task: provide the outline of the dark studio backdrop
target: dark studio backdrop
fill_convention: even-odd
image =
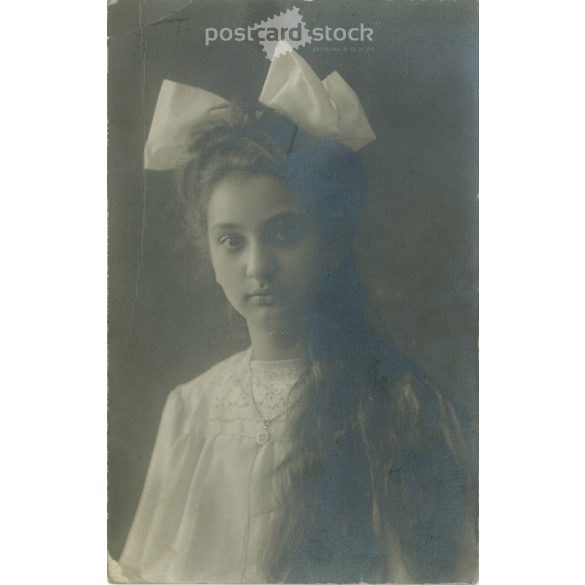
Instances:
[[[434,381],[441,385],[457,406],[474,455],[477,451],[477,353],[478,60],[477,1],[471,0],[345,1],[341,0],[287,1],[216,0],[194,1],[121,0],[109,7],[108,139],[109,235],[109,478],[108,548],[115,559],[120,554],[140,495],[164,402],[171,389],[199,374],[218,361],[243,347],[244,339],[223,334],[225,307],[218,288],[193,281],[197,261],[193,252],[179,247],[181,221],[172,203],[172,175],[143,171],[142,152],[163,78],[207,89],[225,98],[249,102],[257,100],[270,63],[257,42],[220,42],[204,47],[205,27],[246,27],[297,5],[307,26],[351,27],[361,22],[374,29],[373,42],[314,42],[298,50],[322,79],[336,69],[358,94],[377,138],[361,152],[368,173],[369,195],[356,245],[361,269],[382,329],[392,341]]]

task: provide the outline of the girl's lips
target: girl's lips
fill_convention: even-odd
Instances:
[[[247,294],[250,297],[259,297],[274,296],[275,292],[275,290],[270,288],[266,288],[262,289],[256,289]]]
[[[257,295],[252,295],[249,297],[252,302],[257,305],[262,306],[269,306],[275,304],[275,299],[273,295],[269,294],[259,294]]]
[[[271,288],[269,289],[257,289],[252,291],[248,293],[248,297],[255,305],[264,306],[269,306],[275,304],[278,296],[277,291]]]

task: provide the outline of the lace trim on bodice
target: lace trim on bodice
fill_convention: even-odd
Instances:
[[[264,420],[273,420],[277,418],[285,418],[291,402],[291,390],[302,374],[303,369],[302,360],[286,360],[274,362],[266,362],[252,361],[250,365],[251,375],[251,386],[255,403],[260,414]]]
[[[210,419],[218,421],[253,420],[286,420],[290,405],[293,399],[291,391],[303,372],[305,363],[299,359],[266,362],[251,360],[251,353],[249,349],[242,354],[241,358],[235,363],[218,373],[214,394],[210,407]]]

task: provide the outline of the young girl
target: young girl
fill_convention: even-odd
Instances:
[[[287,100],[293,111],[277,104],[248,113],[202,90],[192,96],[206,100],[205,115],[195,124],[160,115],[159,108],[180,104],[179,119],[188,108],[181,97],[190,92],[177,84],[159,98],[151,138],[161,129],[176,125],[175,138],[188,126],[189,150],[184,158],[172,149],[147,150],[147,164],[158,169],[180,160],[178,182],[188,227],[231,306],[245,319],[251,343],[248,349],[229,358],[174,391],[168,397],[138,510],[119,564],[129,581],[222,583],[261,582],[444,582],[474,578],[472,499],[463,438],[451,405],[395,350],[376,334],[366,318],[366,301],[351,248],[366,191],[366,179],[357,150],[373,137],[364,132],[364,117],[344,120],[339,78],[322,84],[335,104],[339,124],[329,135],[300,120],[299,100]],[[282,67],[300,67],[303,91],[317,79],[299,55],[290,52],[272,62],[285,86],[292,75],[282,76]]]

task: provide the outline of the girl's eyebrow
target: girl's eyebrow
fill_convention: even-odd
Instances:
[[[223,230],[238,229],[242,227],[241,224],[240,224],[233,222],[228,222],[226,223],[220,223],[214,224],[211,228],[211,230]]]
[[[269,225],[275,223],[291,221],[299,221],[305,219],[305,214],[297,211],[284,211],[268,218],[264,221],[264,225]],[[211,226],[210,230],[226,230],[241,229],[243,228],[242,224],[235,222],[220,222]]]
[[[301,221],[305,219],[305,215],[301,212],[293,211],[287,211],[285,212],[279,213],[267,219],[264,223],[265,225],[268,224],[283,222],[292,221]]]

